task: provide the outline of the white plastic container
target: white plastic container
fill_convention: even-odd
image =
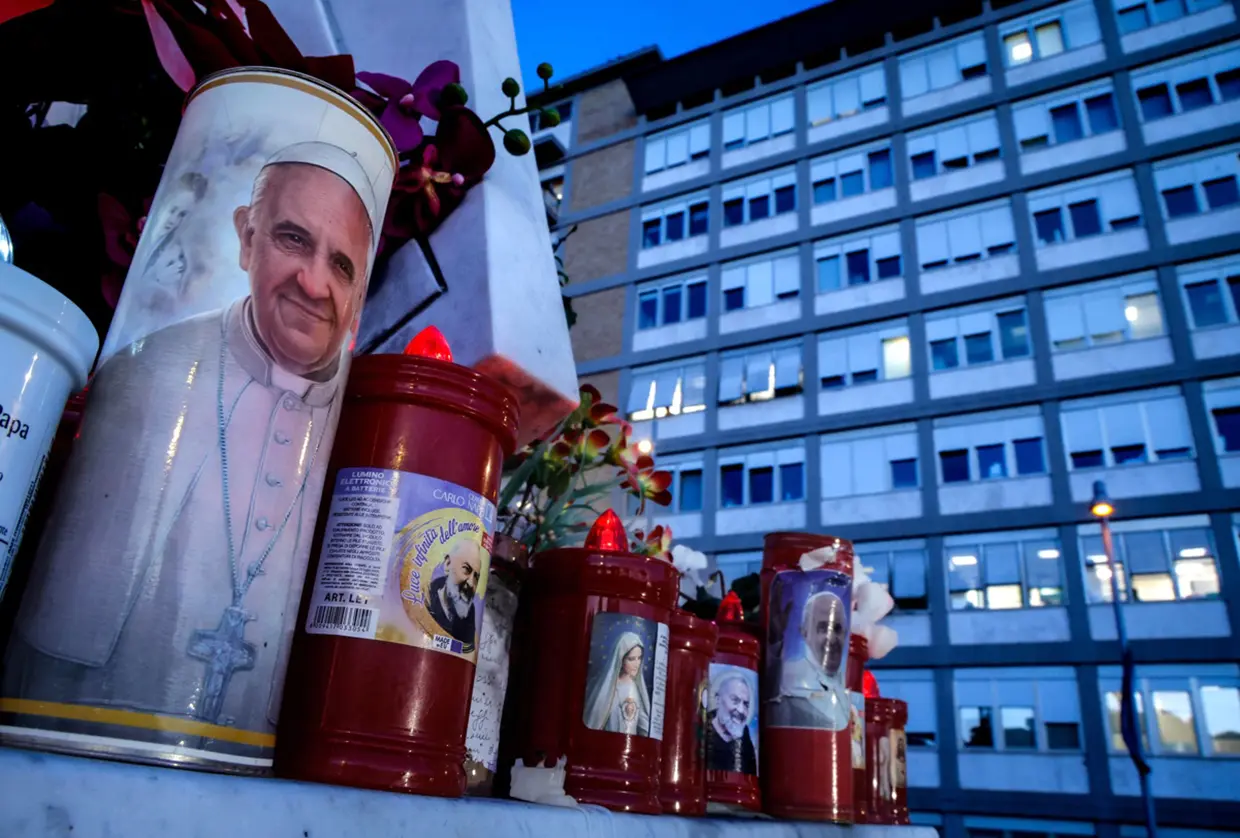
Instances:
[[[96,330],[85,314],[56,290],[27,273],[0,260],[0,595],[4,588],[21,539],[22,529],[68,396],[84,387],[100,343]]]

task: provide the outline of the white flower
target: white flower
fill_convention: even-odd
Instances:
[[[684,574],[688,574],[692,571],[705,570],[708,564],[707,558],[704,553],[694,550],[682,544],[677,544],[672,549],[672,562],[676,568]]]
[[[799,562],[800,568],[804,571],[810,571],[819,569],[826,565],[834,564],[836,560],[837,547],[833,546],[825,546],[806,553],[801,556]]]

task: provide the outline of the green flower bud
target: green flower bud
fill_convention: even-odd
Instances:
[[[519,95],[521,88],[517,81],[513,77],[508,77],[503,80],[501,87],[503,94],[511,98]]]
[[[510,129],[504,133],[503,143],[506,150],[511,154],[515,156],[520,156],[530,152],[531,144],[529,137],[524,132],[519,129]]]
[[[468,94],[462,85],[458,83],[450,83],[443,88],[440,95],[440,107],[460,106],[465,105],[468,101]]]
[[[546,108],[541,113],[541,117],[540,124],[545,127],[554,127],[560,124],[561,120],[557,109],[553,108]]]
[[[536,72],[539,78],[545,81],[549,80],[553,74],[553,69],[551,64],[544,62],[537,65]]]

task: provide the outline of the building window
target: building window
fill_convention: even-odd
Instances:
[[[798,298],[800,289],[800,263],[797,251],[783,251],[754,259],[724,264],[721,276],[721,286],[723,294],[725,311],[757,308],[780,301]]]
[[[756,402],[800,394],[802,389],[801,349],[799,345],[787,345],[778,347],[756,347],[741,353],[724,356],[721,360],[718,399],[720,405],[733,405],[749,402]]]
[[[1236,96],[1237,66],[1240,62],[1240,51],[1231,49],[1177,59],[1134,74],[1132,84],[1142,122],[1148,123],[1208,107],[1217,103],[1228,101]]]
[[[987,69],[983,36],[978,32],[936,47],[900,57],[901,90],[904,97],[910,99],[933,91],[945,89],[987,75]]]
[[[997,118],[991,111],[979,118],[972,118],[936,128],[931,131],[909,135],[907,143],[910,160],[910,173],[913,180],[919,180],[999,159],[1000,149]]]
[[[804,500],[804,463],[785,463],[780,466],[780,475],[781,501],[799,501]]]
[[[1147,673],[1138,665],[1134,679],[1134,701],[1143,748],[1147,754],[1232,758],[1240,752],[1240,692],[1233,668],[1206,665],[1179,667],[1184,673],[1177,675],[1172,667],[1162,665],[1157,673]],[[1103,669],[1104,702],[1110,733],[1110,750],[1120,753],[1126,752],[1120,726],[1120,678],[1118,666]],[[1152,731],[1144,712],[1144,706],[1153,706],[1154,712]]]
[[[1016,138],[1022,152],[1033,151],[1111,132],[1119,129],[1119,121],[1111,85],[1092,85],[1057,94],[1053,97],[1017,106],[1013,110]]]
[[[1062,422],[1071,470],[1108,467],[1193,458],[1192,438],[1183,397],[1179,395],[1149,396],[1130,393],[1101,400],[1101,406],[1078,408],[1072,400],[1063,404]],[[1133,455],[1139,449],[1140,456]]]
[[[1061,554],[1056,540],[1043,538],[1028,538],[1006,542],[945,546],[948,568],[950,599],[953,610],[1006,610],[1027,607],[1061,606],[1063,602],[1060,563]]]
[[[774,496],[774,472],[773,467],[752,468],[749,472],[749,502],[753,504],[773,502]]]
[[[822,486],[821,496],[825,499],[846,498],[883,495],[894,491],[913,490],[917,489],[917,436],[912,426],[888,426],[851,433],[829,434],[821,437]]]
[[[1234,686],[1205,685],[1200,688],[1200,693],[1206,737],[1213,755],[1240,755],[1240,689]]]
[[[827,293],[849,287],[902,276],[899,234],[895,229],[881,232],[863,233],[859,236],[815,243],[817,293]]]
[[[677,501],[681,512],[701,511],[703,492],[702,472],[700,468],[689,470],[680,470],[679,475],[679,490],[677,494]]]
[[[940,463],[942,472],[942,482],[946,484],[960,482],[966,482],[970,481],[969,460],[969,453],[967,449],[959,449],[939,452]]]
[[[723,190],[724,226],[730,227],[762,220],[772,216],[792,212],[796,209],[795,186],[795,172],[788,170],[725,185]]]
[[[798,448],[767,452],[757,452],[746,455],[734,455],[721,451],[720,480],[720,504],[724,508],[785,502],[800,502],[804,500],[804,450]]]
[[[1004,733],[1004,750],[1023,749],[1036,749],[1036,744],[1034,708],[1030,707],[1000,707],[1000,717]]]
[[[723,465],[720,470],[721,486],[721,505],[726,508],[744,505],[744,464]]]
[[[1127,172],[1119,176],[1108,176],[1101,181],[1077,182],[1030,194],[1029,199],[1035,243],[1040,248],[1140,226],[1140,206],[1133,177]]]
[[[1240,322],[1240,261],[1230,258],[1210,263],[1181,266],[1178,272],[1191,320],[1192,329],[1196,330]]]
[[[724,149],[730,151],[791,133],[794,129],[794,118],[793,95],[783,94],[778,96],[725,112],[723,119],[723,133]]]
[[[888,328],[872,329],[846,336],[836,337],[828,333],[819,337],[818,352],[819,374],[822,387],[826,389],[906,378],[911,374],[911,363],[906,326],[901,325]]]
[[[1028,356],[1031,351],[1024,309],[1015,309],[1010,311],[969,313],[953,317],[935,319],[927,322],[932,371],[943,371],[960,366],[959,342],[963,339],[965,364],[970,365],[988,363],[998,360],[1012,360]]]
[[[1152,278],[1124,281],[1107,281],[1070,287],[1061,291],[1047,292],[1044,308],[1053,352],[1063,352],[1164,335],[1164,325],[1157,292],[1157,281]]]
[[[909,549],[875,550],[859,544],[857,558],[870,574],[871,581],[887,590],[894,600],[896,611],[924,611],[928,609],[927,580],[927,557],[924,549]],[[933,735],[929,735],[929,742],[933,742]]]
[[[1237,188],[1236,178],[1240,168],[1236,149],[1182,163],[1173,160],[1156,166],[1154,172],[1155,183],[1162,195],[1165,217],[1169,220],[1210,212],[1229,209],[1240,205],[1240,192]]]
[[[637,328],[641,330],[651,329],[705,317],[706,279],[694,279],[662,285],[656,288],[639,288]]]
[[[1110,748],[1114,751],[1126,753],[1127,748],[1123,738],[1122,725],[1122,705],[1121,692],[1111,691],[1105,694],[1105,708],[1108,719],[1108,727],[1110,734]],[[1148,732],[1145,719],[1143,695],[1137,691],[1134,696],[1134,708],[1137,721],[1137,726],[1141,734],[1143,753],[1150,754],[1150,748]]]
[[[883,147],[870,151],[851,151],[813,160],[811,164],[811,179],[815,205],[827,203],[893,187],[890,147]]]
[[[1164,753],[1181,754],[1197,754],[1199,750],[1194,724],[1191,694],[1186,691],[1156,691],[1152,693],[1153,702],[1157,723],[1160,751]]]
[[[645,140],[645,174],[651,174],[685,165],[691,161],[708,158],[710,153],[710,131],[709,120],[700,120],[694,123],[663,132],[647,136]]]
[[[1123,601],[1151,602],[1218,597],[1220,589],[1213,540],[1209,531],[1201,526],[1167,530],[1121,531],[1113,536],[1115,566],[1107,562],[1101,537],[1093,535],[1081,537],[1081,549],[1086,571],[1086,584],[1089,602],[1111,602],[1111,577],[1113,573]]]
[[[1240,407],[1227,407],[1225,408],[1216,408],[1210,412],[1215,422],[1216,433],[1222,444],[1223,451],[1227,453],[1240,453]]]
[[[887,100],[884,69],[881,65],[812,86],[807,90],[807,115],[812,128],[863,113],[884,106]]]
[[[705,365],[699,362],[666,367],[635,369],[632,375],[632,386],[627,407],[628,418],[633,421],[657,419],[705,410]]]
[[[1115,3],[1117,18],[1121,34],[1129,34],[1159,24],[1178,19],[1188,14],[1194,14],[1218,6],[1222,0],[1119,0]]]
[[[961,733],[963,748],[986,749],[994,747],[994,740],[991,722],[991,707],[961,707],[960,712]]]
[[[708,232],[708,200],[703,196],[678,201],[659,207],[642,208],[642,249],[649,249],[686,238],[686,222],[689,237],[704,235]]]
[[[916,234],[922,270],[926,272],[1014,253],[1016,249],[1014,228],[1010,205],[1004,202],[981,209],[973,208],[963,213],[952,213],[919,219],[916,224]]]

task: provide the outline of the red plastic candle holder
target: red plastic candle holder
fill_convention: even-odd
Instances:
[[[905,731],[907,720],[907,704],[901,700],[886,698],[871,698],[866,703],[866,735],[867,757],[866,771],[867,824],[900,825],[909,823],[907,801],[907,745]]]
[[[757,812],[762,811],[762,799],[757,768],[761,758],[763,743],[758,734],[760,727],[754,724],[747,725],[757,759],[752,767],[754,771],[747,771],[743,733],[741,748],[730,748],[731,759],[721,759],[715,750],[722,750],[718,731],[714,730],[714,719],[721,711],[726,713],[735,702],[733,686],[724,683],[731,675],[741,676],[750,686],[750,703],[748,709],[751,718],[757,718],[760,695],[759,684],[761,645],[756,627],[745,623],[736,617],[737,611],[727,608],[728,600],[725,596],[718,621],[719,637],[715,654],[711,661],[711,687],[707,698],[708,708],[706,729],[707,747],[706,789],[708,801],[731,807],[739,807]],[[718,693],[725,693],[721,701]],[[738,749],[740,759],[735,758]]]
[[[704,727],[710,663],[715,651],[719,631],[714,623],[678,609],[672,612],[670,620],[670,649],[668,661],[666,713],[663,734],[662,771],[659,789],[659,798],[664,812],[688,816],[703,815],[706,810],[705,735]]]
[[[846,681],[852,710],[850,730],[853,776],[853,818],[855,823],[865,823],[868,806],[868,798],[866,794],[866,765],[867,759],[865,738],[866,730],[866,718],[865,665],[868,659],[868,642],[864,636],[854,634],[850,636]]]

